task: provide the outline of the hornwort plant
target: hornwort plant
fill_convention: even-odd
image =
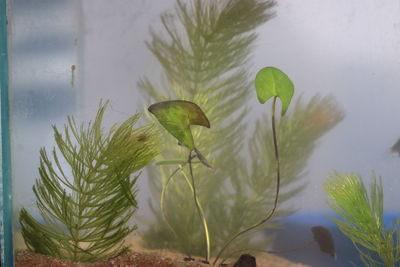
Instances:
[[[400,260],[400,218],[390,225],[386,226],[384,221],[383,188],[381,179],[377,180],[374,175],[369,192],[365,186],[361,177],[355,174],[341,173],[336,172],[331,175],[324,185],[324,189],[329,198],[328,204],[332,209],[340,218],[334,217],[328,217],[339,227],[340,231],[350,239],[358,252],[361,260],[366,267],[379,267],[383,266],[392,267],[399,266]]]
[[[53,128],[56,145],[49,154],[44,147],[40,151],[39,177],[33,187],[33,191],[36,197],[36,203],[42,219],[35,219],[25,208],[21,209],[19,219],[22,229],[22,235],[29,250],[42,254],[82,262],[93,262],[118,256],[129,248],[124,244],[125,238],[136,229],[136,225],[128,225],[138,206],[136,199],[136,184],[140,173],[136,173],[157,155],[157,134],[152,126],[134,127],[140,115],[136,114],[120,124],[116,124],[108,131],[104,131],[102,122],[107,103],[101,102],[95,119],[86,124],[78,125],[73,117],[68,117],[68,122],[61,132],[55,125]]]

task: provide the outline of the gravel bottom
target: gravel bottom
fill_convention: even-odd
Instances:
[[[64,266],[73,267],[210,267],[210,265],[201,263],[201,258],[191,262],[184,262],[184,258],[181,254],[176,254],[173,257],[171,252],[168,253],[170,257],[164,256],[158,252],[148,253],[129,252],[118,257],[94,263],[85,263],[75,262],[34,253],[26,250],[19,250],[16,252],[15,263],[15,267],[66,267]],[[257,255],[257,267],[309,267],[305,265],[294,263],[273,255]],[[232,262],[227,266],[233,266]],[[178,255],[182,257],[177,258]]]
[[[118,257],[94,263],[84,263],[74,262],[34,253],[26,250],[20,250],[16,252],[16,258],[15,267],[66,267],[64,266],[73,267],[153,267],[157,266],[164,267],[198,267],[209,266],[211,265],[206,265],[199,262],[186,262],[162,256],[156,253],[141,253],[129,252]]]
[[[201,262],[203,259],[195,256],[195,261],[184,261],[186,255],[173,251],[167,249],[153,250],[143,248],[141,240],[139,236],[134,235],[126,240],[126,244],[130,247],[131,251],[114,258],[94,263],[87,263],[73,262],[68,260],[56,258],[31,252],[20,246],[21,249],[16,250],[15,259],[15,267],[94,267],[208,267],[212,266]],[[253,255],[256,257],[257,267],[308,267],[310,266],[291,262],[276,255],[271,254],[261,253],[261,254]],[[232,267],[234,262],[238,259],[233,259],[228,262],[228,267]]]

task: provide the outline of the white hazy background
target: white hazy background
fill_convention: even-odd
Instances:
[[[358,0],[354,1],[338,0],[333,1],[307,0],[300,1],[280,0],[276,9],[277,16],[259,29],[259,38],[253,56],[253,74],[262,67],[272,65],[283,69],[295,83],[297,94],[304,93],[308,98],[317,93],[324,95],[332,94],[345,113],[345,119],[321,140],[309,163],[307,179],[310,184],[294,205],[302,210],[326,210],[326,199],[321,187],[327,175],[333,170],[358,173],[364,176],[367,184],[370,180],[372,170],[383,177],[385,188],[385,204],[388,209],[398,209],[398,190],[400,190],[400,158],[390,152],[390,148],[400,137],[400,50],[400,1]],[[144,41],[149,39],[148,30],[150,25],[157,29],[160,25],[158,15],[165,10],[170,10],[173,6],[174,1],[116,1],[111,3],[106,1],[83,1],[84,48],[82,53],[84,69],[81,74],[83,78],[84,107],[96,106],[99,98],[109,98],[114,108],[130,114],[143,108],[147,103],[140,102],[140,94],[136,87],[136,81],[144,75],[160,80],[160,67],[144,45]],[[255,119],[268,108],[258,104],[254,97],[250,105],[254,106],[251,118]],[[142,190],[141,196],[143,204],[147,192]],[[145,183],[145,176],[140,180]]]
[[[296,85],[296,95],[304,94],[307,99],[318,93],[322,95],[333,95],[345,114],[345,119],[321,139],[309,162],[306,179],[310,186],[291,204],[302,211],[327,211],[326,199],[322,187],[327,175],[334,170],[360,173],[368,184],[373,170],[383,177],[386,211],[399,211],[398,205],[400,185],[400,158],[389,149],[400,137],[400,74],[400,2],[393,0],[382,1],[376,0],[305,0],[301,1],[279,0],[276,9],[276,17],[259,28],[259,36],[252,58],[252,73],[265,66],[275,66],[285,71]],[[174,1],[170,0],[86,0],[76,2],[66,16],[73,16],[76,29],[72,46],[75,54],[69,54],[69,61],[60,56],[60,62],[65,65],[62,71],[56,72],[65,86],[70,83],[70,64],[76,64],[77,74],[75,87],[77,116],[86,120],[93,117],[100,99],[110,99],[111,105],[107,121],[121,121],[136,112],[142,111],[149,103],[143,103],[136,84],[140,77],[147,76],[158,81],[161,77],[161,67],[143,43],[149,39],[149,26],[160,31],[159,13],[173,9]],[[49,151],[53,142],[50,125],[55,122],[60,128],[70,111],[55,118],[41,123],[25,119],[30,115],[14,115],[12,133],[14,195],[14,205],[16,213],[22,206],[34,210],[34,198],[31,188],[38,175],[39,148],[45,145]],[[146,214],[148,210],[147,201],[149,194],[145,173],[140,179],[140,214]],[[269,108],[259,104],[254,96],[249,104],[254,107],[251,113],[252,120],[268,114]],[[24,70],[12,68],[13,81],[18,81],[31,69],[41,70],[42,64],[37,64]],[[33,31],[37,30],[23,20],[14,20],[13,27],[15,31],[28,27]],[[25,109],[16,97],[12,99],[14,110]],[[14,61],[23,60],[23,55],[14,52]],[[36,79],[43,79],[39,70]]]

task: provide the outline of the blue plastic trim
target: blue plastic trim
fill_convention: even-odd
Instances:
[[[0,0],[0,82],[1,114],[2,164],[3,192],[3,214],[4,246],[2,249],[4,262],[3,266],[7,267],[12,266],[14,261],[12,221],[12,197],[11,174],[11,164],[10,141],[9,112],[9,105],[8,60],[7,35],[8,31],[7,10],[7,0]]]

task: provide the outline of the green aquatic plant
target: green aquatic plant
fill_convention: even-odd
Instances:
[[[87,125],[77,125],[73,117],[69,117],[62,133],[57,127],[53,125],[54,137],[57,148],[53,148],[51,155],[53,160],[51,160],[45,148],[40,149],[40,158],[39,177],[32,188],[37,200],[37,204],[42,220],[37,220],[23,208],[20,212],[19,220],[22,227],[22,235],[28,248],[34,252],[75,261],[92,262],[116,256],[125,251],[124,240],[126,236],[136,229],[135,225],[127,225],[137,208],[136,195],[136,183],[140,173],[130,176],[139,171],[157,154],[156,133],[152,126],[134,127],[139,118],[138,114],[131,117],[121,124],[112,126],[108,132],[104,132],[102,122],[107,103],[101,103],[94,121],[90,121]]]
[[[162,191],[160,204],[161,208],[161,212],[165,221],[173,232],[178,234],[168,221],[164,208],[164,200],[167,188],[175,174],[181,170],[188,163],[190,180],[184,175],[191,191],[192,191],[195,204],[198,214],[202,221],[206,244],[206,261],[208,262],[211,256],[210,249],[211,244],[207,221],[204,210],[197,195],[195,181],[193,173],[192,160],[197,157],[206,167],[211,167],[195,146],[191,129],[191,125],[200,125],[209,128],[210,124],[209,120],[199,106],[189,101],[177,100],[159,102],[151,105],[148,109],[157,119],[166,130],[180,142],[178,144],[186,146],[189,150],[189,155],[187,161],[179,160],[168,160],[159,162],[158,165],[169,164],[180,164],[180,166],[172,172],[164,186]],[[280,166],[278,144],[276,130],[276,105],[278,97],[283,104],[282,113],[282,117],[286,112],[294,92],[294,87],[288,76],[278,69],[273,67],[268,67],[259,71],[256,77],[255,83],[258,97],[261,103],[265,103],[269,98],[274,97],[273,102],[271,120],[272,135],[276,167],[276,188],[274,202],[272,209],[268,211],[263,219],[232,236],[222,247],[214,259],[213,265],[216,265],[223,252],[240,236],[254,229],[267,222],[273,215],[277,207],[280,188]],[[324,242],[329,246],[323,249],[333,255],[333,242],[325,242],[327,238],[324,238]],[[318,235],[319,238],[325,237],[328,235]],[[322,243],[320,239],[316,241]]]
[[[281,178],[280,173],[280,168],[279,151],[276,130],[277,132],[276,121],[276,104],[278,97],[281,101],[282,105],[281,115],[284,116],[288,108],[294,93],[294,85],[288,76],[280,70],[274,67],[265,67],[258,72],[255,79],[255,86],[259,102],[263,104],[268,100],[273,97],[272,111],[271,115],[272,137],[274,148],[276,179],[276,190],[272,209],[267,210],[266,216],[259,221],[244,229],[234,235],[226,242],[218,253],[214,261],[214,266],[222,254],[235,239],[244,234],[262,225],[272,218],[277,207],[278,203],[280,188],[280,182]]]
[[[368,267],[378,266],[395,267],[400,263],[400,218],[393,224],[387,228],[384,221],[383,192],[383,188],[381,178],[378,183],[374,176],[369,192],[369,194],[360,176],[353,174],[333,173],[324,185],[324,189],[330,199],[329,205],[340,218],[328,217],[337,224],[342,233],[352,240],[355,247],[359,253],[362,261]]]
[[[194,158],[192,162],[195,178],[197,195],[207,219],[212,255],[216,255],[230,237],[265,217],[265,211],[273,208],[276,189],[275,159],[270,116],[264,116],[255,122],[255,127],[250,127],[248,99],[254,93],[252,89],[254,77],[250,77],[248,62],[257,37],[256,28],[273,17],[274,1],[250,0],[194,0],[190,1],[178,1],[175,10],[161,15],[163,32],[151,31],[151,40],[146,44],[163,67],[163,78],[159,85],[155,79],[156,75],[142,79],[138,84],[148,104],[173,99],[181,99],[195,103],[203,110],[212,124],[212,128],[190,127],[197,148],[214,169],[206,168]],[[149,229],[142,233],[144,244],[150,248],[169,248],[191,255],[205,255],[206,238],[201,227],[202,223],[194,202],[187,163],[187,147],[176,145],[176,139],[167,133],[160,136],[163,150],[157,159],[158,164],[148,167],[150,187],[152,191],[150,205],[153,217],[145,222]],[[280,142],[281,180],[279,203],[283,204],[302,190],[306,184],[302,179],[309,158],[318,140],[344,117],[332,97],[315,96],[308,101],[300,97],[296,99],[283,118],[279,118],[277,133]],[[254,239],[255,230],[233,241],[223,256],[242,248],[262,248],[269,244],[272,238]],[[277,218],[288,214],[295,209],[278,207],[270,221],[256,228],[260,230],[273,228],[279,224]]]
[[[190,126],[193,125],[198,125],[210,128],[210,122],[200,107],[193,103],[188,101],[175,100],[173,101],[166,101],[154,104],[149,107],[148,110],[155,115],[158,120],[170,134],[177,138],[178,141],[189,149],[189,154],[187,162],[189,166],[190,181],[189,185],[193,193],[193,198],[200,217],[202,221],[206,243],[206,261],[208,262],[210,258],[210,239],[207,222],[204,213],[204,211],[197,196],[192,164],[193,154],[194,151],[196,157],[205,165],[211,168],[211,167],[195,146]],[[165,187],[166,189],[168,182]]]
[[[139,85],[148,102],[157,102],[172,99],[184,99],[196,103],[202,108],[213,123],[213,127],[204,135],[202,127],[192,128],[197,147],[217,168],[211,172],[206,168],[202,168],[197,164],[192,165],[199,180],[197,186],[201,202],[210,219],[209,230],[214,240],[210,251],[215,251],[226,239],[227,232],[221,230],[221,225],[227,224],[234,232],[241,224],[224,221],[240,210],[232,210],[232,205],[245,210],[240,198],[231,203],[227,196],[233,197],[234,193],[225,190],[225,184],[230,184],[229,178],[239,181],[243,166],[240,154],[243,144],[245,125],[244,118],[248,110],[245,104],[249,96],[247,92],[251,86],[245,64],[248,60],[251,46],[256,38],[254,29],[273,16],[270,10],[274,5],[273,1],[246,0],[202,1],[195,0],[190,2],[177,1],[176,12],[163,14],[161,18],[167,38],[153,31],[151,32],[152,40],[146,44],[165,69],[166,85],[156,86],[153,79],[142,78]],[[203,254],[204,237],[197,228],[199,224],[192,198],[192,192],[188,190],[186,179],[189,175],[185,170],[178,171],[174,180],[168,184],[172,193],[165,196],[164,209],[170,225],[174,228],[176,233],[166,224],[157,204],[171,173],[175,170],[174,166],[161,164],[159,168],[149,168],[149,180],[153,191],[152,208],[156,221],[150,224],[150,228],[144,235],[145,244],[150,247],[167,247],[179,250],[189,255]],[[186,148],[176,146],[176,142],[171,140],[166,134],[163,139],[164,149],[161,161],[170,160],[177,162],[186,162]]]

